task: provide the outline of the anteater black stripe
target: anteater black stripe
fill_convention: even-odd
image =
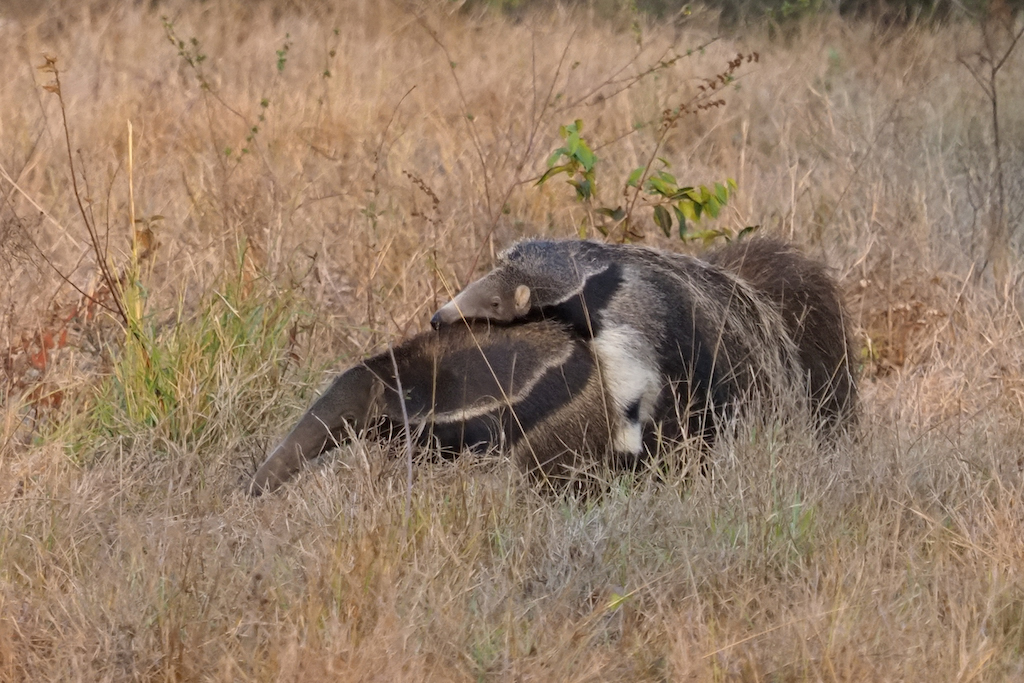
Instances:
[[[587,345],[579,341],[574,344],[573,353],[562,365],[550,368],[529,393],[514,405],[515,415],[507,411],[502,415],[503,428],[509,445],[514,445],[522,438],[524,431],[528,432],[573,400],[574,396],[582,393],[590,380],[594,369],[594,360],[591,351]]]
[[[565,322],[572,327],[575,333],[583,339],[589,339],[601,333],[605,320],[605,312],[613,298],[623,284],[623,274],[621,265],[613,262],[604,270],[587,278],[581,293],[564,302],[542,309],[542,316]]]
[[[511,410],[507,405],[499,403],[493,411],[459,422],[432,425],[432,432],[435,444],[444,452],[454,454],[463,449],[481,451],[492,445],[499,444],[502,432],[509,447],[516,444],[523,436],[572,400],[574,396],[582,392],[589,381],[594,365],[590,350],[581,342],[577,342],[570,357],[563,364],[548,369],[528,394],[513,404]]]

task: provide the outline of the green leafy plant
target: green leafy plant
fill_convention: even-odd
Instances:
[[[649,166],[636,167],[625,180],[624,195],[632,190],[643,198],[643,205],[651,207],[653,221],[668,238],[675,228],[679,238],[709,241],[719,238],[731,239],[734,232],[724,229],[690,230],[705,216],[716,218],[738,188],[732,177],[709,185],[680,186],[675,176],[670,171],[671,165],[665,158],[657,157],[658,169],[653,171]],[[559,175],[567,176],[566,182],[575,188],[576,198],[587,207],[588,221],[606,238],[617,226],[621,226],[624,239],[643,237],[629,221],[631,207],[593,205],[597,194],[596,171],[598,159],[589,142],[582,136],[583,120],[577,120],[570,124],[561,126],[558,132],[566,143],[551,153],[547,161],[548,168],[536,183],[540,185]],[[757,228],[747,226],[736,235],[742,237]],[[603,221],[594,220],[595,215],[603,217]],[[581,237],[585,234],[585,225],[581,227]]]
[[[731,237],[730,233],[722,230],[708,230],[689,232],[689,224],[698,222],[706,215],[716,219],[737,188],[735,180],[729,177],[723,182],[716,182],[710,188],[706,185],[680,187],[675,176],[669,170],[672,164],[659,156],[660,169],[652,173],[644,180],[642,189],[647,202],[653,209],[653,220],[668,238],[676,225],[680,239],[714,239],[718,237]],[[632,171],[626,183],[627,188],[639,188],[648,167],[638,167]],[[754,229],[748,226],[740,232],[741,236]]]
[[[565,173],[569,178],[567,182],[575,188],[578,200],[586,202],[590,201],[596,192],[595,169],[597,158],[587,141],[582,137],[583,121],[578,119],[574,123],[560,127],[559,134],[566,143],[552,152],[547,161],[548,170],[538,180],[537,185],[541,185],[554,176]]]
[[[285,41],[280,49],[276,51],[277,60],[276,65],[277,70],[279,73],[283,73],[287,59],[288,53],[291,47],[290,34],[286,33]]]
[[[669,131],[677,125],[681,118],[726,105],[718,92],[735,81],[734,73],[744,64],[759,61],[759,54],[752,52],[737,55],[720,74],[703,80],[693,97],[677,106],[663,111],[654,149],[646,164],[633,170],[624,183],[622,195],[628,201],[618,206],[603,205],[598,200],[597,169],[599,160],[594,147],[583,135],[584,122],[578,119],[558,129],[564,143],[550,154],[546,163],[547,169],[536,182],[538,186],[561,174],[575,190],[577,200],[584,205],[587,215],[579,230],[581,237],[586,235],[588,225],[607,237],[614,237],[623,241],[642,239],[644,235],[631,219],[638,205],[649,207],[655,224],[668,238],[675,231],[680,239],[693,239],[708,242],[720,238],[740,238],[757,229],[752,225],[735,232],[727,228],[696,230],[692,228],[706,216],[716,219],[737,189],[735,179],[728,178],[705,185],[681,185],[671,170],[671,162],[658,155]]]
[[[244,275],[244,253],[239,254],[236,277],[229,276],[190,316],[180,309],[172,325],[158,324],[153,315],[145,313],[145,290],[132,290],[139,298],[137,306],[128,306],[130,331],[119,354],[113,359],[111,371],[97,389],[89,414],[93,432],[113,437],[145,431],[175,442],[194,445],[217,438],[216,427],[225,421],[217,415],[227,407],[239,416],[262,414],[258,390],[239,404],[234,387],[240,383],[265,389],[276,384],[289,356],[289,350],[299,329],[291,296],[269,296]],[[226,396],[231,396],[232,406],[225,406]]]

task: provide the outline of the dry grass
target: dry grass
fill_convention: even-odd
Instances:
[[[977,39],[967,27],[903,33],[825,19],[775,43],[757,32],[722,40],[612,97],[614,83],[714,35],[699,18],[677,30],[645,29],[641,51],[629,26],[564,11],[512,21],[451,14],[449,4],[312,3],[170,2],[154,12],[132,2],[0,8],[0,163],[10,180],[0,179],[5,368],[0,393],[0,680],[518,680],[1018,680],[1024,675],[1023,330],[1012,296],[1006,304],[980,270],[991,180],[985,101],[955,57]],[[389,453],[356,444],[266,500],[248,500],[240,485],[333,368],[424,326],[433,307],[520,234],[572,235],[583,214],[560,183],[533,188],[560,124],[582,117],[595,144],[615,139],[691,93],[695,76],[713,74],[740,50],[760,53],[722,109],[683,121],[663,149],[681,179],[704,182],[735,176],[741,193],[720,222],[790,237],[837,266],[865,344],[863,429],[858,439],[822,454],[798,434],[747,433],[714,451],[714,477],[621,478],[597,500],[556,499],[533,490],[504,460],[473,459],[417,467],[410,519],[404,520],[404,476]],[[97,292],[96,265],[74,200],[57,99],[44,90],[43,53],[57,57],[82,191],[118,270],[129,261],[127,120],[134,126],[133,180],[136,216],[159,219],[139,239],[157,243],[142,263],[146,301],[137,336],[127,335],[55,274],[59,268],[82,290]],[[1013,198],[1022,196],[1024,51],[1008,66],[1002,102]],[[614,204],[619,180],[651,153],[649,127],[599,149],[602,199]],[[189,56],[206,55],[195,70],[168,43],[159,14],[168,15]]]

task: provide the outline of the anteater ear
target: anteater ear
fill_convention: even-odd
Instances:
[[[530,309],[530,299],[531,295],[530,288],[525,285],[518,285],[514,293],[514,305],[517,316],[524,314]]]

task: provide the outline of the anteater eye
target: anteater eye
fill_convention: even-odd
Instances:
[[[492,299],[491,304],[492,309],[496,310],[500,308],[501,304],[501,299],[497,297],[496,297]]]

